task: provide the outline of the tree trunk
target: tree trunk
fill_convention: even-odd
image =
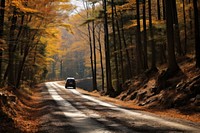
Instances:
[[[143,24],[144,32],[143,30],[144,40],[144,50],[143,54],[144,62],[144,68],[145,70],[148,69],[148,65],[147,50],[147,37],[146,22],[146,0],[144,0],[143,3]]]
[[[4,81],[8,75],[8,85],[12,87],[16,86],[15,85],[15,74],[14,69],[15,71],[14,66],[14,60],[15,56],[14,55],[15,49],[14,49],[16,41],[15,43],[15,32],[17,20],[17,14],[15,9],[13,12],[13,15],[11,20],[10,35],[9,46],[9,59],[8,64],[5,75],[4,76]]]
[[[94,73],[93,60],[93,55],[92,42],[92,38],[91,40],[92,36],[91,38],[90,24],[88,22],[87,26],[88,30],[88,35],[90,50],[90,57],[91,69],[93,80],[92,78],[93,83],[92,81],[93,85],[93,89],[95,85],[94,78]],[[87,10],[88,8],[88,3],[86,2]],[[88,12],[87,13],[87,17],[89,17]]]
[[[122,81],[124,84],[125,80],[124,68],[123,55],[123,51],[122,46],[121,35],[119,27],[119,23],[117,19],[116,18],[116,23],[118,35],[118,40],[119,38],[118,42],[119,40],[119,46],[120,54],[119,58],[120,56],[120,60],[121,74]]]
[[[157,14],[158,20],[161,20],[161,16],[160,7],[160,0],[157,0]],[[144,0],[144,1],[145,1],[146,0]]]
[[[60,78],[62,81],[63,75],[63,60],[61,58],[60,63]]]
[[[90,53],[90,59],[91,65],[91,69],[93,80],[93,89],[95,85],[94,82],[94,72],[93,59],[93,51],[92,44],[91,35],[90,26],[89,22],[87,26],[88,28],[88,35],[89,39]]]
[[[15,35],[17,35],[15,41],[15,45],[13,49],[15,49],[16,52],[15,53],[17,59],[17,56],[20,56],[20,48],[21,50],[21,54],[22,56],[23,52],[27,51],[25,50],[23,50],[23,45],[19,45],[21,44],[21,41],[18,40],[20,40],[20,36],[24,28],[23,29],[24,25],[24,19],[25,15],[22,15],[21,17],[21,21],[19,29],[17,34]],[[15,86],[17,89],[20,85],[21,75],[22,72],[19,71],[21,71],[24,69],[22,67],[22,70],[21,70],[21,66],[23,61],[15,60],[15,72],[16,78],[15,76],[16,80],[15,78],[16,84]],[[20,73],[20,77],[19,74],[19,72]],[[21,46],[21,48],[19,47]],[[18,79],[19,77],[20,79]]]
[[[140,26],[140,7],[139,9],[140,5],[139,0],[136,0],[136,7],[137,15],[136,13],[137,19],[137,25],[136,40],[136,57],[137,69],[136,67],[137,73],[140,73],[144,70],[143,65],[142,54],[141,49],[142,51],[141,35]]]
[[[115,1],[111,0],[111,7],[112,11],[111,15],[112,19],[111,22],[112,20],[112,29],[113,33],[112,36],[113,34],[113,39],[114,53],[115,68],[116,80],[116,84],[117,82],[116,87],[117,91],[118,90],[119,86],[119,72],[118,63],[117,52],[117,48],[116,44],[117,46],[116,39],[115,24],[114,8],[115,7],[114,2]]]
[[[167,36],[167,42],[168,48],[167,46],[168,58],[168,70],[169,74],[173,74],[175,71],[176,73],[179,68],[178,65],[176,61],[174,46],[174,36],[173,21],[173,10],[172,8],[173,0],[167,0],[165,1],[166,5],[166,20]]]
[[[130,56],[126,41],[125,36],[124,30],[124,26],[122,18],[122,14],[120,11],[120,17],[121,15],[120,19],[121,17],[121,23],[122,37],[124,46],[126,50],[126,57],[128,64],[127,71],[129,80],[132,76],[132,72],[133,74],[131,63]],[[116,17],[117,15],[118,17],[117,12],[115,7],[115,11]]]
[[[166,11],[165,4],[165,0],[162,0],[163,10],[163,20],[166,20]]]
[[[101,87],[102,92],[106,91],[104,89],[104,72],[103,59],[102,49],[101,42],[101,27],[99,27],[98,41],[99,47],[100,59],[101,69],[102,83],[102,89]]]
[[[54,62],[52,62],[52,79],[56,79],[56,63]]]
[[[183,4],[183,10],[184,24],[184,38],[185,36],[184,41],[185,39],[184,44],[184,49],[183,54],[186,55],[187,51],[187,26],[186,19],[185,6],[185,0],[182,0]]]
[[[176,45],[176,50],[179,56],[183,55],[181,44],[180,39],[180,33],[178,19],[177,13],[176,0],[174,0],[172,3],[172,11],[173,9],[172,13],[173,17],[174,31],[175,39],[174,37]]]
[[[93,83],[94,81],[93,86],[94,84],[93,89],[93,90],[97,90],[97,81],[96,70],[97,72],[96,68],[97,64],[96,66],[96,47],[95,32],[95,24],[93,20],[92,24],[92,28],[93,42],[93,51],[94,57],[93,55],[94,59],[94,70]],[[93,3],[92,9],[94,12],[95,8],[94,4]]]
[[[25,63],[27,57],[29,52],[28,51],[30,50],[26,49],[29,47],[27,45],[26,48],[23,58],[23,59],[20,64],[19,67],[20,65],[18,72],[16,82],[16,86],[14,87],[19,88],[20,86],[20,82],[22,74],[22,73]],[[53,74],[55,70],[54,66],[55,67],[53,64]]]
[[[193,0],[194,15],[195,27],[195,51],[196,65],[197,68],[200,68],[200,39],[199,24],[199,18],[198,14],[199,16],[198,11],[198,4],[197,0]]]
[[[168,62],[168,66],[167,71],[166,71],[162,73],[158,76],[156,88],[157,88],[156,93],[159,93],[161,90],[166,88],[168,83],[167,84],[168,79],[169,79],[175,76],[180,70],[180,69],[176,61],[175,52],[174,41],[174,37],[173,16],[173,1],[175,0],[165,0],[166,8],[166,24],[167,42],[167,52],[168,52],[167,56]]]
[[[5,0],[1,0],[1,1],[0,5],[1,3],[0,8],[0,39],[2,39],[4,30],[3,31],[4,27],[4,19],[5,5]]]
[[[149,25],[150,37],[151,51],[151,69],[153,70],[157,70],[156,63],[156,51],[154,39],[154,34],[152,24],[152,20],[151,9],[152,11],[151,6],[151,0],[148,0],[149,9],[148,13],[149,11]]]
[[[106,94],[111,94],[113,87],[112,89],[111,79],[111,75],[110,60],[110,55],[109,40],[108,27],[107,12],[107,5],[106,0],[103,0],[104,17],[104,41],[105,49],[106,65],[106,79],[107,87]]]
[[[192,18],[193,20],[192,15],[192,8],[190,5],[189,9],[189,19],[190,23],[189,21],[190,28],[189,29],[193,29],[193,25]],[[191,33],[193,36],[193,31],[191,30],[190,34]],[[191,0],[189,0],[189,5],[191,4]]]
[[[160,51],[160,57],[159,55],[160,59],[160,65],[161,65],[167,62],[166,56],[165,51],[166,53],[166,46],[164,42],[163,44],[159,45]]]
[[[3,49],[0,48],[0,88],[3,82],[2,81],[2,61],[3,53]]]
[[[3,41],[4,27],[4,18],[5,4],[5,0],[1,0],[1,1],[0,5],[1,3],[0,8],[0,39],[2,39]],[[2,72],[3,74],[2,69],[2,62],[3,54],[3,50],[4,49],[0,48],[0,84],[1,86],[2,78]]]

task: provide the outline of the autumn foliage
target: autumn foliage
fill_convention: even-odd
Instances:
[[[1,86],[5,86],[7,85],[14,88],[19,88],[22,83],[27,84],[31,86],[45,79],[48,72],[48,64],[54,61],[53,57],[55,54],[60,52],[59,47],[61,43],[61,34],[59,28],[67,26],[60,19],[67,17],[68,12],[64,15],[59,12],[64,11],[69,12],[72,8],[68,2],[69,1],[52,1],[46,0],[42,1],[38,0],[34,0],[29,1],[25,0],[15,0],[9,1],[1,0],[1,10],[0,14],[1,18],[0,25],[0,32],[1,34],[0,39],[1,43],[0,60],[0,76]]]

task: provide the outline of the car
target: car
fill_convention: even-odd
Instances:
[[[76,86],[76,83],[75,78],[71,77],[69,77],[66,79],[65,88],[73,87],[75,90]]]

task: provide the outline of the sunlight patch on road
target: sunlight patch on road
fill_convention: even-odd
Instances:
[[[66,117],[71,119],[70,122],[70,124],[78,131],[76,132],[83,133],[112,133],[106,129],[101,125],[100,125],[96,122],[91,119],[86,115],[80,111],[78,110],[74,107],[68,102],[64,99],[57,93],[58,91],[53,88],[58,88],[52,83],[54,82],[49,82],[44,84],[47,86],[49,94],[51,95],[53,99],[57,102],[60,107],[58,107],[63,113]],[[64,109],[62,108],[65,107]]]
[[[134,117],[147,120],[150,121],[151,121],[161,124],[165,126],[172,127],[177,129],[190,131],[194,132],[198,132],[199,133],[199,128],[192,127],[182,124],[175,122],[174,122],[160,118],[156,116],[146,114],[142,112],[136,112],[117,107],[117,106],[101,101],[90,96],[84,95],[79,92],[78,91],[74,89],[70,89],[69,91],[71,91],[71,92],[84,98],[94,102],[98,104],[103,106],[108,107],[113,110],[118,111],[131,115],[133,117]],[[56,83],[56,86],[59,86],[60,88],[64,88],[64,87]]]
[[[82,117],[86,117],[86,115],[79,111],[75,108],[68,102],[59,95],[56,90],[51,87],[54,86],[53,84],[49,83],[45,85],[48,87],[48,91],[52,97],[60,106],[69,107],[71,108],[67,108],[69,109],[67,110],[71,112],[62,112],[67,116],[71,116]]]
[[[129,133],[138,133],[135,131],[129,130],[129,129],[121,124],[117,123],[114,121],[110,121],[104,118],[100,115],[94,112],[95,111],[90,112],[92,111],[90,110],[87,115],[88,117],[96,120],[101,123],[104,123],[105,125],[109,125],[109,127],[115,128],[115,130],[125,133],[127,132],[127,133],[131,132]],[[65,87],[60,85],[55,82],[54,81],[53,86],[57,88],[58,91],[60,91],[60,89],[64,89],[65,91],[75,93],[77,95],[82,97],[81,93],[80,93],[74,89],[65,89]],[[76,105],[80,106],[78,107],[82,106],[80,107],[87,109],[87,107],[81,104],[83,103],[79,102],[76,101]],[[96,105],[98,104],[96,103],[100,101],[93,102],[95,101],[93,101],[91,102]],[[109,133],[107,130],[106,132],[104,131],[100,133]],[[110,105],[105,103],[107,106]],[[95,131],[94,131],[95,133],[97,132]],[[89,101],[91,101],[90,99]],[[101,102],[103,103],[105,102]]]

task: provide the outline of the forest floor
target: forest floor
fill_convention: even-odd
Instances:
[[[124,107],[132,108],[154,113],[158,115],[163,116],[183,119],[191,121],[200,123],[200,117],[199,90],[200,86],[198,86],[200,82],[199,78],[200,74],[200,70],[195,68],[194,60],[189,58],[185,59],[185,57],[179,64],[184,75],[184,76],[178,74],[171,79],[166,83],[170,83],[170,87],[162,89],[155,93],[156,83],[159,73],[154,75],[149,78],[145,78],[142,76],[126,82],[123,86],[123,91],[120,95],[115,98],[111,98],[107,96],[103,96],[97,91],[90,92],[77,88],[82,93],[96,97],[104,101],[110,102],[114,104],[118,104]],[[47,103],[42,103],[42,96],[41,92],[44,84],[41,84],[32,89],[24,87],[16,92],[12,92],[9,88],[4,88],[0,89],[0,132],[16,132],[33,133],[38,131],[40,124],[40,116],[45,113],[45,108]],[[159,70],[164,70],[167,66],[161,66]]]
[[[37,132],[39,127],[39,114],[37,113],[41,113],[40,111],[43,107],[41,104],[41,95],[38,90],[39,88],[37,87],[32,90],[28,89],[30,88],[25,88],[18,90],[14,93],[8,88],[4,88],[0,90],[0,132],[9,133],[23,133],[21,132],[27,133],[25,132],[30,133]]]

